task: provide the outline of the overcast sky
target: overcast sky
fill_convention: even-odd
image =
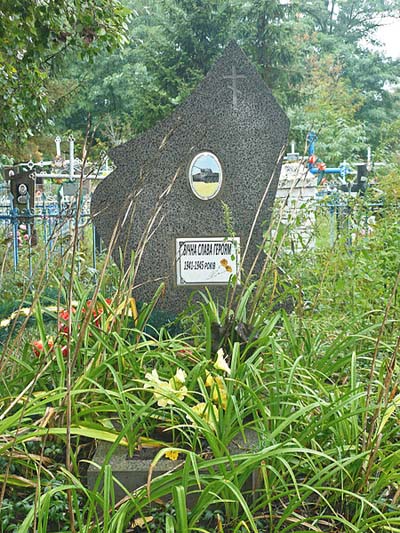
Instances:
[[[385,47],[386,54],[394,58],[400,58],[400,20],[388,19],[387,23],[377,31],[377,37],[384,43]]]

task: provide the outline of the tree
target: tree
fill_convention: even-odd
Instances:
[[[153,54],[158,53],[158,39],[166,38],[158,25],[160,6],[158,2],[136,0],[132,9],[128,33],[131,39],[121,48],[111,52],[104,51],[97,56],[94,63],[77,59],[70,55],[65,62],[67,66],[63,73],[62,83],[74,88],[63,100],[64,105],[55,111],[59,130],[81,130],[85,128],[88,114],[90,114],[92,123],[96,128],[96,137],[106,141],[109,145],[113,146],[125,141],[134,135],[146,129],[172,109],[171,96],[162,91],[146,64],[144,47],[152,47]]]
[[[149,41],[144,41],[142,46],[143,60],[149,73],[161,91],[166,93],[175,104],[188,95],[197,83],[207,72],[215,59],[220,53],[232,36],[231,29],[237,10],[231,0],[161,0],[162,11],[158,13],[157,25],[158,37],[149,45]]]
[[[241,7],[240,17],[235,26],[235,33],[247,54],[251,57],[253,61],[258,68],[262,77],[285,108],[296,101],[299,94],[297,89],[304,77],[304,62],[305,58],[303,52],[307,50],[304,44],[304,35],[306,31],[301,20],[298,16],[299,12],[299,6],[297,1],[285,2],[278,0],[255,0],[251,2],[244,2]]]
[[[316,31],[320,32],[321,36],[327,37],[340,38],[341,42],[350,43],[360,43],[361,40],[372,42],[376,42],[374,31],[382,24],[385,17],[400,15],[400,0],[306,0],[301,5],[301,11],[306,17],[311,27]]]
[[[230,39],[236,39],[250,57],[271,89],[292,118],[293,132],[298,141],[304,142],[308,125],[317,124],[319,129],[324,123],[331,133],[321,134],[319,146],[333,149],[333,160],[340,160],[343,148],[354,153],[363,149],[365,134],[374,146],[379,144],[381,121],[394,119],[396,111],[392,94],[388,89],[388,83],[393,83],[399,75],[399,64],[368,48],[365,43],[375,43],[374,29],[399,4],[400,0],[311,0],[250,0],[124,0],[133,13],[129,26],[130,39],[120,51],[99,55],[93,65],[71,57],[71,66],[63,71],[62,85],[76,88],[69,99],[70,105],[61,122],[64,129],[83,129],[88,111],[92,116],[93,122],[99,124],[97,135],[111,144],[117,144],[146,129],[165,116],[192,91]],[[335,102],[324,101],[323,93],[327,87],[342,98],[342,104],[337,97]],[[328,78],[320,79],[325,68]],[[347,103],[351,112],[351,118],[346,112]],[[363,123],[368,123],[368,130],[363,129]]]
[[[57,70],[66,51],[71,49],[79,57],[85,57],[91,60],[104,46],[109,50],[122,43],[126,20],[129,10],[121,5],[118,0],[88,0],[84,2],[77,0],[60,0],[56,2],[45,0],[28,1],[24,0],[3,0],[0,9],[0,97],[2,104],[0,111],[1,126],[0,131],[0,144],[8,144],[12,141],[28,136],[42,125],[46,119],[46,108],[48,101],[48,83],[50,78],[60,74]]]
[[[75,94],[67,111],[68,116],[63,122],[67,128],[82,128],[87,111],[91,112],[93,121],[99,125],[98,133],[113,145],[123,141],[128,137],[147,129],[164,117],[191,92],[198,82],[205,74],[230,38],[230,29],[235,10],[231,1],[223,0],[148,0],[144,1],[138,0],[131,6],[133,15],[129,27],[130,40],[122,50],[100,56],[93,67],[75,61],[67,75],[70,80],[82,80],[80,94]]]
[[[325,56],[321,58],[314,56],[309,60],[309,77],[302,87],[303,103],[294,107],[289,111],[292,124],[292,135],[298,146],[304,145],[307,133],[312,130],[318,134],[318,155],[330,166],[337,166],[345,159],[355,162],[366,148],[366,129],[363,123],[357,120],[356,116],[357,112],[363,104],[363,97],[359,90],[353,88],[343,75],[341,66],[337,64],[332,56]]]
[[[353,89],[357,90],[363,97],[363,102],[354,115],[355,120],[368,124],[367,138],[369,143],[375,148],[379,143],[379,131],[383,122],[389,122],[396,118],[394,98],[390,86],[398,82],[400,71],[400,62],[386,57],[379,51],[379,43],[376,38],[376,29],[385,22],[385,17],[400,16],[400,0],[307,0],[300,6],[304,24],[308,27],[309,56],[317,55],[321,58],[327,55],[334,59],[335,63],[341,65],[341,75]]]

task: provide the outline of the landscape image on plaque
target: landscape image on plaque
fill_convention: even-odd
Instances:
[[[201,199],[207,200],[216,196],[220,189],[222,182],[222,170],[221,165],[217,157],[212,152],[202,152],[195,157],[190,165],[189,176],[190,185],[195,195]]]

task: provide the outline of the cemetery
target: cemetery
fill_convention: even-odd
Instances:
[[[237,5],[230,0],[191,2],[88,1],[83,6],[74,0],[54,11],[46,2],[31,6],[0,7],[6,29],[16,35],[16,43],[0,40],[0,93],[4,95],[0,156],[0,533],[129,533],[307,533],[400,532],[400,394],[399,390],[400,310],[400,174],[398,61],[366,47],[354,28],[378,47],[372,28],[343,2],[308,11],[291,3]],[[359,4],[377,22],[388,15],[382,4]],[[365,57],[374,62],[374,95],[365,72]],[[342,51],[352,52],[354,77],[350,76]],[[329,20],[332,35],[318,23]]]

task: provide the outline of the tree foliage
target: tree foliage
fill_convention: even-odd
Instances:
[[[332,37],[336,38],[340,37],[342,42],[349,43],[358,43],[363,39],[371,42],[375,41],[374,31],[383,23],[382,19],[388,16],[394,16],[399,15],[400,7],[398,0],[307,0],[302,3],[301,11],[306,15],[316,31],[326,38]]]
[[[379,144],[379,132],[381,125],[395,119],[398,97],[391,89],[398,81],[400,73],[400,61],[385,56],[380,50],[380,44],[376,36],[376,30],[383,25],[388,16],[400,16],[400,0],[376,0],[372,1],[362,0],[310,0],[303,4],[304,21],[309,29],[309,44],[308,57],[320,57],[322,69],[326,57],[333,58],[335,63],[340,66],[342,79],[347,83],[350,92],[358,92],[364,99],[353,116],[360,126],[365,125],[365,138],[376,149]],[[313,83],[317,82],[316,77],[308,79]],[[357,144],[356,136],[353,144]]]
[[[91,59],[104,48],[110,50],[121,42],[128,10],[116,0],[60,0],[56,2],[45,0],[28,1],[24,0],[4,0],[0,7],[0,98],[2,102],[0,113],[1,122],[0,143],[7,143],[31,133],[45,118],[49,91],[48,86],[49,77],[54,75],[56,69],[67,50],[73,50],[76,57]],[[57,76],[61,77],[62,73],[58,71]]]
[[[97,126],[97,137],[110,145],[115,145],[148,128],[165,116],[193,90],[230,39],[234,39],[241,45],[292,119],[292,137],[302,144],[309,124],[321,129],[320,146],[336,163],[347,149],[353,157],[364,152],[366,142],[376,147],[382,142],[382,124],[395,120],[398,113],[398,95],[391,88],[400,75],[400,63],[384,56],[379,50],[375,32],[387,16],[399,14],[400,0],[290,0],[124,0],[124,9],[114,0],[97,2],[99,13],[108,14],[110,18],[92,17],[93,2],[85,2],[85,14],[77,10],[78,0],[65,0],[60,5],[69,5],[75,18],[64,23],[65,11],[53,9],[53,17],[46,26],[42,17],[34,23],[48,27],[43,43],[32,42],[33,60],[19,64],[16,58],[9,62],[8,69],[19,67],[17,83],[25,85],[22,95],[15,96],[12,82],[7,82],[7,90],[15,100],[8,99],[9,109],[4,115],[7,132],[16,132],[15,116],[23,131],[35,124],[36,116],[41,118],[46,95],[57,104],[50,107],[60,130],[83,130],[88,112]],[[110,50],[121,38],[118,22],[124,19],[127,7],[132,13],[127,32],[129,38],[120,49]],[[28,20],[38,16],[36,10],[28,10]],[[14,11],[18,13],[24,3],[20,0]],[[46,56],[50,58],[43,69],[41,63]],[[31,63],[37,68],[36,75],[32,74]],[[103,20],[114,20],[108,28]],[[104,44],[109,47],[101,53],[100,46]],[[43,10],[51,8],[42,0]],[[87,62],[96,53],[96,62]],[[19,98],[23,98],[23,105],[19,106]]]
[[[326,56],[322,59],[312,56],[309,63],[309,78],[301,85],[302,103],[292,107],[289,112],[292,123],[292,134],[297,146],[302,146],[309,131],[315,131],[318,136],[318,155],[330,164],[336,166],[346,158],[351,161],[357,160],[357,155],[366,150],[366,135],[364,125],[356,119],[357,113],[364,103],[364,97],[360,91],[352,87],[348,80],[344,77],[341,66],[337,64],[332,56]]]

